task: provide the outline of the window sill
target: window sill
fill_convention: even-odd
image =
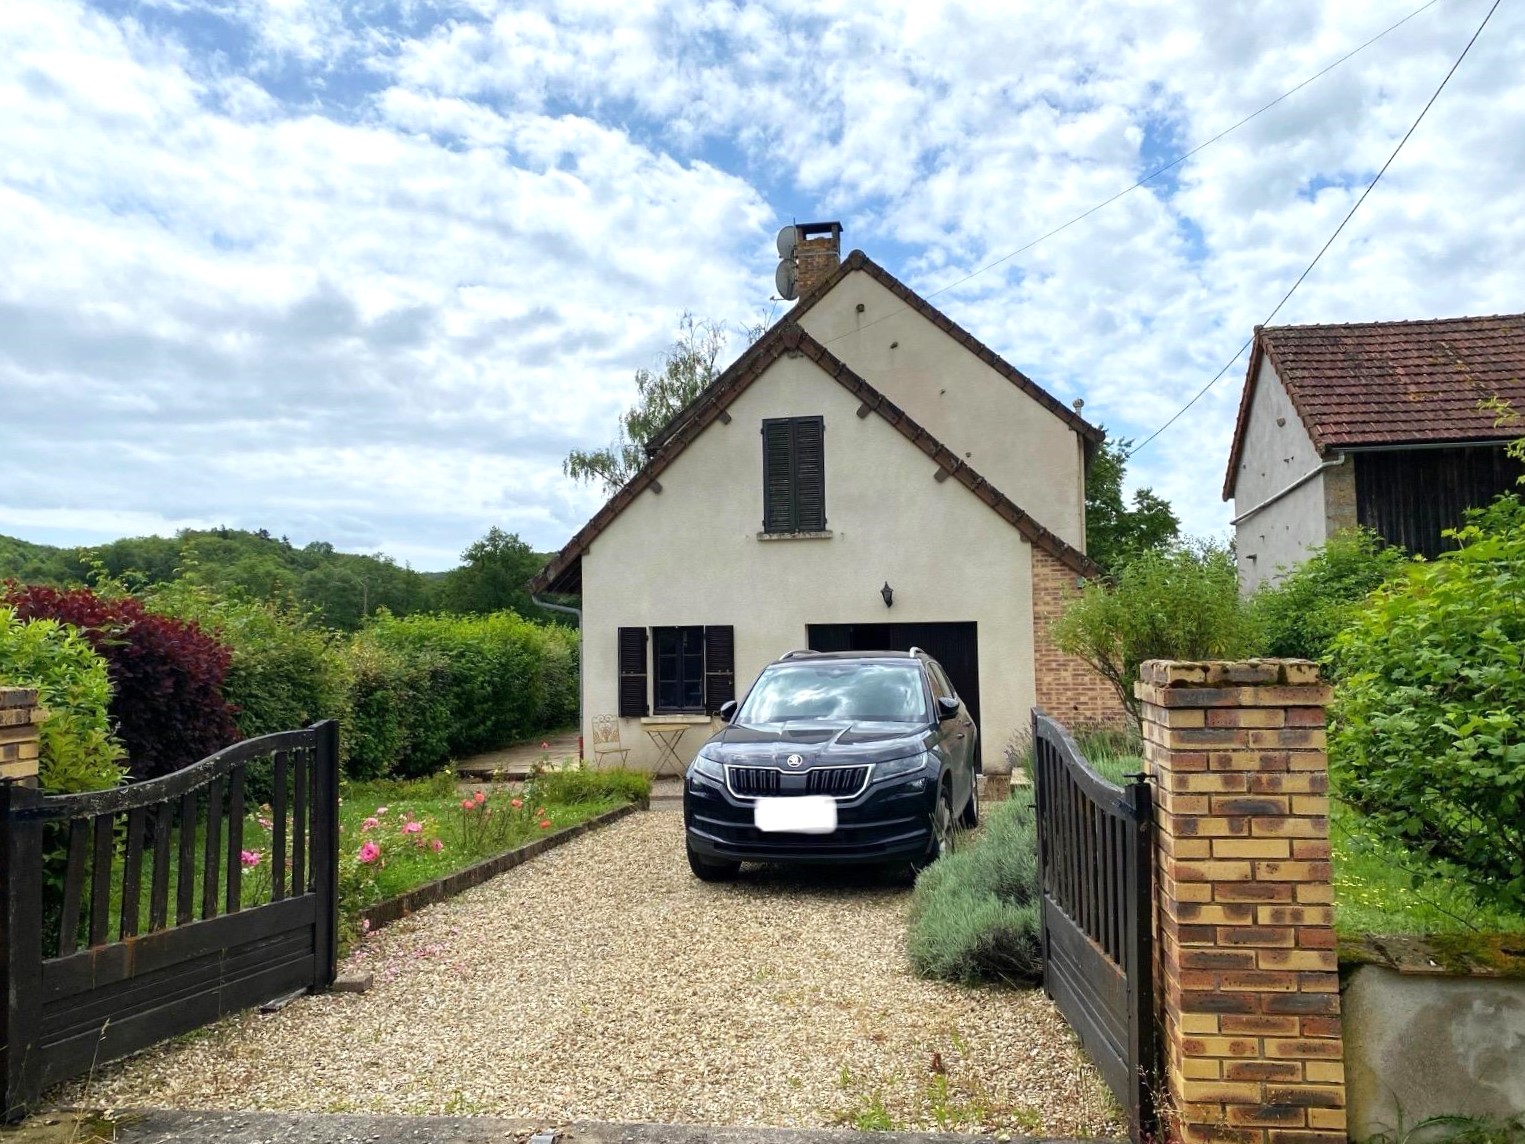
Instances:
[[[795,532],[758,532],[755,537],[761,541],[819,540],[829,539],[833,537],[834,533],[828,529],[823,531]]]
[[[695,725],[706,724],[712,722],[712,716],[691,711],[677,711],[669,713],[658,711],[655,715],[641,717],[642,725],[655,724],[686,723]]]

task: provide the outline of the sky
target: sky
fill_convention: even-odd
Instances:
[[[861,248],[1061,399],[1119,438],[1145,438],[1226,363],[1309,261],[1414,120],[1492,0],[1439,0],[1363,52],[1161,178],[994,268],[959,283],[1232,124],[1418,7],[1422,0],[1090,0],[1068,2],[520,0],[5,0],[0,5],[0,533],[60,545],[226,524],[389,555],[423,570],[447,568],[493,525],[555,550],[599,507],[602,492],[562,476],[566,452],[608,442],[640,368],[655,364],[685,312],[727,325],[734,357],[744,326],[788,312],[772,298],[776,229],[789,221],[841,220],[844,249]],[[1525,5],[1505,3],[1390,171],[1276,322],[1392,320],[1525,311]],[[1129,479],[1170,499],[1191,534],[1226,536],[1231,510],[1219,496],[1245,363],[1242,358],[1204,399],[1134,459]]]

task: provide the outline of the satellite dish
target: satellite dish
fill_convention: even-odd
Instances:
[[[797,270],[796,265],[792,257],[787,257],[779,262],[775,275],[775,285],[779,297],[785,300],[794,300],[797,295]]]
[[[780,258],[791,259],[794,255],[799,239],[798,228],[793,225],[786,225],[779,230],[776,239],[776,247]]]

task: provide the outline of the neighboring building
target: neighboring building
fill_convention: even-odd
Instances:
[[[1242,591],[1247,593],[1304,559],[1311,549],[1342,528],[1364,525],[1405,550],[1433,557],[1447,545],[1441,531],[1458,526],[1466,508],[1483,505],[1514,486],[1522,468],[1505,453],[1506,441],[1525,435],[1525,418],[1503,425],[1488,404],[1497,397],[1525,416],[1525,314],[1421,321],[1257,328],[1223,490],[1223,500],[1234,500],[1237,557]]]
[[[835,224],[828,237],[801,244],[798,254],[801,301],[648,445],[648,462],[540,572],[531,589],[582,596],[584,734],[590,744],[595,717],[617,713],[632,765],[652,768],[660,759],[651,721],[693,721],[677,752],[686,762],[707,735],[710,712],[748,686],[766,663],[792,649],[851,650],[921,646],[940,660],[981,724],[984,764],[1004,770],[1003,747],[1028,721],[1035,702],[1066,719],[1116,718],[1117,702],[1106,682],[1052,647],[1047,624],[1096,569],[1084,554],[1084,482],[1087,457],[1104,435],[856,250],[840,265]]]

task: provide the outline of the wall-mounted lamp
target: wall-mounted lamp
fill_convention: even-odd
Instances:
[[[880,591],[880,594],[887,608],[892,607],[893,603],[894,593],[892,588],[886,581]]]

